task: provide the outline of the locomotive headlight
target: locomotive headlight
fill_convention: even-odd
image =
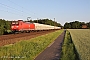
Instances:
[[[16,26],[17,28],[19,27],[17,26]]]
[[[13,28],[14,28],[14,26],[10,27]]]

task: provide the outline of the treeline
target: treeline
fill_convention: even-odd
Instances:
[[[34,21],[30,20],[30,22],[33,22],[43,24],[54,26],[56,26],[61,27],[62,25],[61,24],[56,22],[52,20],[46,19],[41,19],[37,20],[32,20]]]
[[[67,29],[80,29],[85,28],[89,29],[90,27],[90,22],[87,23],[83,22],[76,21],[72,22],[69,23],[67,21],[64,25],[64,28]]]
[[[4,19],[0,19],[0,35],[2,35],[8,33],[7,30],[11,30],[10,29],[11,22],[9,21],[5,21]]]

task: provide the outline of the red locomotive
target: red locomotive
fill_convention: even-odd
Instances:
[[[14,32],[18,31],[23,32],[24,31],[28,32],[32,31],[36,30],[34,31],[45,30],[50,30],[57,29],[61,29],[61,27],[59,27],[48,25],[36,23],[25,22],[21,20],[17,20],[19,21],[13,21],[11,26],[11,30]]]
[[[28,31],[36,29],[35,28],[35,24],[29,22],[25,22],[21,20],[17,20],[19,21],[13,21],[11,26],[11,30],[14,32],[19,31]]]

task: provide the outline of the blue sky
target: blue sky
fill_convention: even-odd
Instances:
[[[90,22],[90,0],[0,0],[0,19],[12,20],[16,20],[21,19],[25,20],[28,18],[26,17],[31,17],[31,19],[38,19],[36,18],[41,19],[46,18],[54,20],[54,17],[57,22],[62,24],[63,26],[65,22],[80,21],[86,22]]]

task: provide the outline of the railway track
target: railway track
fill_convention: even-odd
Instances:
[[[55,30],[52,30],[48,31],[44,31],[36,32],[26,33],[16,34],[4,35],[0,36],[0,46],[8,45],[9,44],[13,44],[21,40],[27,40],[38,36],[46,34],[52,32],[56,31]]]

